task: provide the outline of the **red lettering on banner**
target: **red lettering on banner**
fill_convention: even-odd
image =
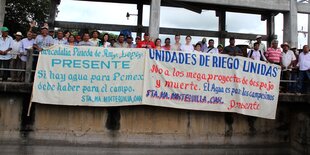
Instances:
[[[259,110],[260,108],[260,104],[255,101],[254,103],[246,103],[238,102],[234,100],[231,100],[230,103],[229,107],[226,109],[230,110],[234,108],[240,109],[253,110]]]

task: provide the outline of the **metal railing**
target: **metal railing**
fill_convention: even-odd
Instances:
[[[35,70],[33,70],[33,57],[38,57],[38,54],[34,54],[33,51],[35,50],[31,49],[27,49],[27,60],[25,69],[20,69],[4,68],[0,68],[0,72],[4,71],[17,72],[22,72],[26,73],[23,75],[25,76],[24,78],[25,80],[21,82],[27,83],[31,83],[33,82],[32,78],[32,74],[36,73],[35,72]],[[2,77],[3,79],[3,74]]]

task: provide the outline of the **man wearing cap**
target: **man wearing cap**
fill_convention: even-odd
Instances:
[[[271,44],[272,44],[272,46],[268,48],[265,54],[266,59],[267,57],[268,62],[275,64],[280,65],[282,54],[281,54],[282,52],[280,48],[278,46],[278,40],[274,39]]]
[[[48,31],[48,33],[53,39],[55,35],[55,30],[50,28]]]
[[[256,40],[258,44],[259,42],[259,49],[264,55],[266,51],[266,47],[264,43],[262,43],[262,36],[258,35],[257,37],[256,35]]]
[[[240,48],[236,47],[235,44],[235,38],[233,37],[232,36],[229,40],[230,45],[225,47],[222,53],[225,54],[227,54],[231,56],[243,56],[243,53]]]
[[[19,57],[17,56],[20,55],[20,51],[22,43],[21,41],[22,37],[22,33],[21,32],[17,32],[15,35],[15,40],[13,40],[12,45],[12,51],[11,49],[10,54],[12,54],[11,67],[9,68],[16,69],[21,69],[21,64],[20,60],[21,61]],[[13,82],[15,82],[19,81],[18,77],[17,75],[21,73],[15,71],[11,71],[11,78]]]
[[[154,49],[155,47],[155,45],[153,41],[151,41],[148,33],[145,33],[144,36],[144,40],[139,42],[137,46],[137,48],[147,48],[150,49],[148,48]]]
[[[293,66],[294,62],[295,64],[296,59],[295,55],[293,51],[289,50],[289,44],[286,42],[281,45],[281,47],[283,52],[282,53],[281,64],[280,62],[282,69],[282,77],[280,77],[284,80],[291,80],[291,73]],[[290,83],[285,83],[284,88],[284,92],[288,92],[289,91]]]
[[[9,29],[6,27],[1,27],[1,32],[2,34],[0,38],[0,68],[9,68],[10,62],[10,60],[12,57],[12,55],[8,52],[12,50],[11,46],[12,46],[13,39],[8,34]],[[2,81],[7,81],[9,75],[9,71],[3,71],[3,74]]]
[[[40,52],[45,48],[47,48],[53,45],[54,45],[54,41],[52,37],[48,35],[48,27],[44,26],[41,29],[41,34],[37,36],[34,42],[34,48],[39,52]]]
[[[310,83],[304,83],[307,79],[309,82],[310,78],[310,58],[309,47],[308,45],[304,45],[303,48],[303,52],[300,53],[299,56],[298,64],[300,72],[299,73],[298,88],[300,93],[307,93],[307,91],[309,92],[310,87]]]

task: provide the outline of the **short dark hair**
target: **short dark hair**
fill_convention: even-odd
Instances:
[[[202,45],[200,43],[196,43],[195,47],[200,46],[201,48]]]
[[[175,34],[175,37],[180,36],[180,34]]]
[[[95,32],[99,34],[97,35],[100,36],[100,32],[96,30],[94,30],[94,32],[93,30],[91,34],[93,35]]]
[[[259,44],[260,43],[256,42],[255,41],[254,46],[259,45]]]
[[[210,41],[214,42],[214,40],[213,39],[209,39],[208,43],[209,42],[212,42]]]
[[[192,39],[193,38],[189,35],[187,35],[186,38],[190,37],[188,38]]]
[[[170,40],[170,38],[166,38],[165,41],[166,42],[168,40]]]
[[[87,33],[89,36],[89,32],[84,32],[82,36],[80,37],[83,38],[84,38],[84,37]]]
[[[229,40],[235,40],[235,37],[230,37]]]
[[[118,38],[122,36],[125,37],[125,35],[121,33],[122,34],[119,34]]]

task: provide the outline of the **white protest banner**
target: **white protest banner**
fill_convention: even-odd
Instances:
[[[143,81],[145,53],[145,49],[120,49],[96,47],[84,47],[78,46],[74,47],[68,46],[54,46],[44,50],[40,53],[33,88],[32,102],[44,103],[46,104],[69,105],[98,106],[111,106],[134,105],[141,104],[142,98]]]
[[[178,52],[154,50],[150,49],[146,55],[145,80],[144,85],[143,104],[157,106],[195,110],[230,112],[235,112],[247,115],[271,119],[275,119],[276,110],[278,101],[279,85],[281,69],[276,65],[241,57],[233,57],[221,54],[217,55],[189,52]]]

